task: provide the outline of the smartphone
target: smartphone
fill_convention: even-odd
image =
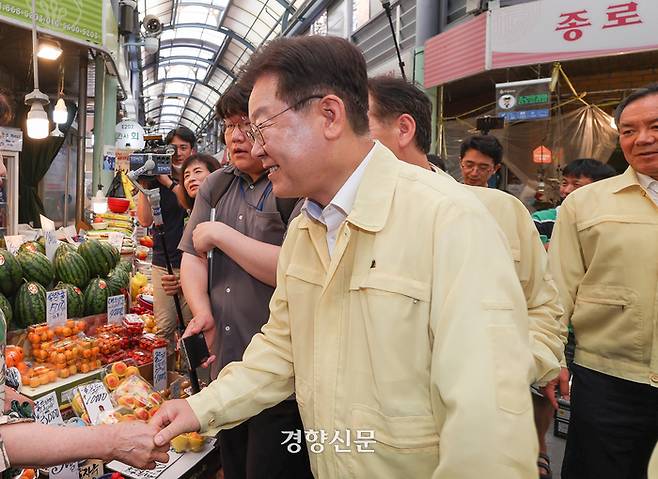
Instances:
[[[183,352],[188,362],[190,369],[195,369],[201,366],[210,356],[209,350],[208,350],[204,335],[202,332],[182,339],[182,346]]]

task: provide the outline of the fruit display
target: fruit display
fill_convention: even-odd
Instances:
[[[126,328],[127,334],[131,337],[137,337],[142,335],[144,331],[145,322],[141,317],[135,314],[127,314],[122,323],[122,327]]]
[[[139,342],[140,349],[151,352],[155,349],[165,347],[167,346],[167,341],[160,337],[154,335],[156,334],[147,333],[142,336]]]
[[[157,332],[157,330],[155,318],[153,314],[143,314],[142,313],[141,318],[143,320],[144,326],[144,332],[147,333],[153,333],[153,334]]]
[[[67,318],[78,318],[84,316],[84,298],[83,293],[76,285],[58,282],[52,290],[66,290],[67,294]]]
[[[46,319],[46,291],[44,287],[37,282],[30,281],[25,283],[19,288],[15,298],[14,313],[14,322],[19,327],[24,328],[32,324],[43,323]]]
[[[54,267],[56,279],[63,283],[71,284],[81,289],[85,288],[89,282],[90,278],[90,270],[84,258],[75,251],[69,250],[65,247],[61,246],[57,251],[54,260]]]
[[[0,249],[0,292],[8,297],[13,295],[23,283],[22,279],[23,275],[22,268],[20,264],[13,255],[4,249]]]
[[[25,250],[18,253],[16,257],[21,266],[24,278],[29,281],[33,281],[38,283],[47,288],[52,282],[54,278],[54,268],[52,264],[44,254],[37,251],[29,251]]]
[[[107,281],[110,291],[110,295],[117,295],[127,293],[129,286],[130,278],[129,274],[122,269],[115,268],[108,274]]]
[[[127,355],[129,359],[130,359],[138,366],[142,366],[149,363],[153,362],[153,357],[152,352],[147,352],[136,349],[128,351]]]
[[[92,279],[84,292],[84,307],[85,315],[90,315],[99,314],[107,310],[107,299],[109,296],[109,290],[106,280],[99,278]]]
[[[203,449],[206,439],[205,437],[196,432],[189,433],[184,433],[173,438],[170,442],[171,447],[178,453],[191,452],[199,452]]]
[[[156,413],[163,401],[162,396],[153,390],[151,386],[142,378],[137,374],[127,374],[132,371],[125,363],[119,362],[112,366],[112,372],[106,375],[104,380],[106,385],[111,391],[111,396],[115,404],[121,407],[131,410],[135,419],[140,420],[147,421]],[[117,364],[121,364],[119,368],[114,368]],[[123,372],[123,377],[119,374]]]
[[[58,377],[57,371],[49,365],[41,364],[33,367],[29,367],[25,372],[26,373],[21,372],[21,379],[24,385],[34,388],[57,381]]]
[[[106,277],[107,275],[116,263],[116,256],[110,251],[108,247],[103,246],[100,241],[93,239],[88,239],[79,246],[78,252],[84,259],[89,267],[91,276],[95,276]]]
[[[137,272],[132,278],[130,282],[130,289],[131,295],[133,300],[135,300],[137,296],[141,291],[143,287],[147,286],[148,282],[148,278],[143,273]]]
[[[23,348],[13,345],[7,345],[5,351],[5,359],[6,367],[10,368],[11,367],[15,367],[24,360],[24,353]]]

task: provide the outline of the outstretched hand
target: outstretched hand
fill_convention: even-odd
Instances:
[[[108,428],[109,437],[111,446],[110,455],[107,459],[114,459],[141,469],[152,469],[156,467],[156,461],[164,463],[168,462],[169,458],[168,454],[169,446],[168,442],[158,445],[154,441],[154,436],[160,432],[160,428],[154,424],[146,423],[139,421],[130,421],[107,426],[102,426]]]
[[[156,446],[168,447],[170,440],[182,433],[199,431],[200,424],[194,412],[186,400],[180,399],[165,402],[149,422],[149,426],[156,428],[159,432],[155,435],[154,440]]]

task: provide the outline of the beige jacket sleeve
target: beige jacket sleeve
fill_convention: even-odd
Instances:
[[[517,212],[517,229],[519,240],[520,261],[516,262],[517,273],[526,299],[528,313],[530,345],[534,359],[536,372],[535,384],[542,387],[559,374],[560,366],[564,361],[564,347],[567,341],[567,328],[560,321],[563,311],[560,302],[558,290],[548,268],[547,255],[530,215],[520,201],[518,206],[523,210]]]
[[[575,301],[578,289],[586,271],[585,261],[582,255],[576,224],[575,212],[573,208],[573,203],[568,197],[560,208],[552,236],[549,251],[549,267],[557,285],[564,313],[561,318],[562,323],[566,328],[573,313]]]
[[[244,353],[242,361],[231,363],[222,369],[217,379],[199,393],[189,398],[188,401],[201,425],[201,431],[213,434],[219,429],[231,428],[288,398],[294,391],[294,373],[287,300],[285,274],[290,248],[285,248],[285,241],[279,259],[279,266],[277,270],[277,287],[270,302],[270,317],[260,333],[254,336]]]
[[[434,228],[433,283],[430,317],[430,331],[432,340],[431,401],[440,438],[439,463],[432,479],[461,479],[483,477],[494,479],[536,478],[537,438],[534,426],[529,387],[534,371],[529,342],[526,303],[501,232],[487,213],[474,209],[464,214],[463,207],[459,213],[442,214]]]

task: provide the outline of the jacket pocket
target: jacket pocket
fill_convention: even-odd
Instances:
[[[524,348],[517,328],[513,326],[488,326],[488,333],[493,360],[496,400],[498,408],[511,414],[521,414],[529,410],[531,406],[530,396],[528,392],[528,373],[532,360],[528,349]]]
[[[374,409],[364,405],[355,405],[352,410],[351,417],[351,424],[353,431],[374,430],[375,442],[394,449],[399,453],[408,453],[421,452],[429,450],[438,450],[439,442],[439,437],[434,419],[432,415],[410,416],[388,416]]]
[[[632,289],[620,286],[602,285],[581,285],[577,294],[573,313],[571,319],[578,348],[611,359],[623,359],[633,361],[641,361],[645,360],[643,322],[637,303],[639,295]]]

